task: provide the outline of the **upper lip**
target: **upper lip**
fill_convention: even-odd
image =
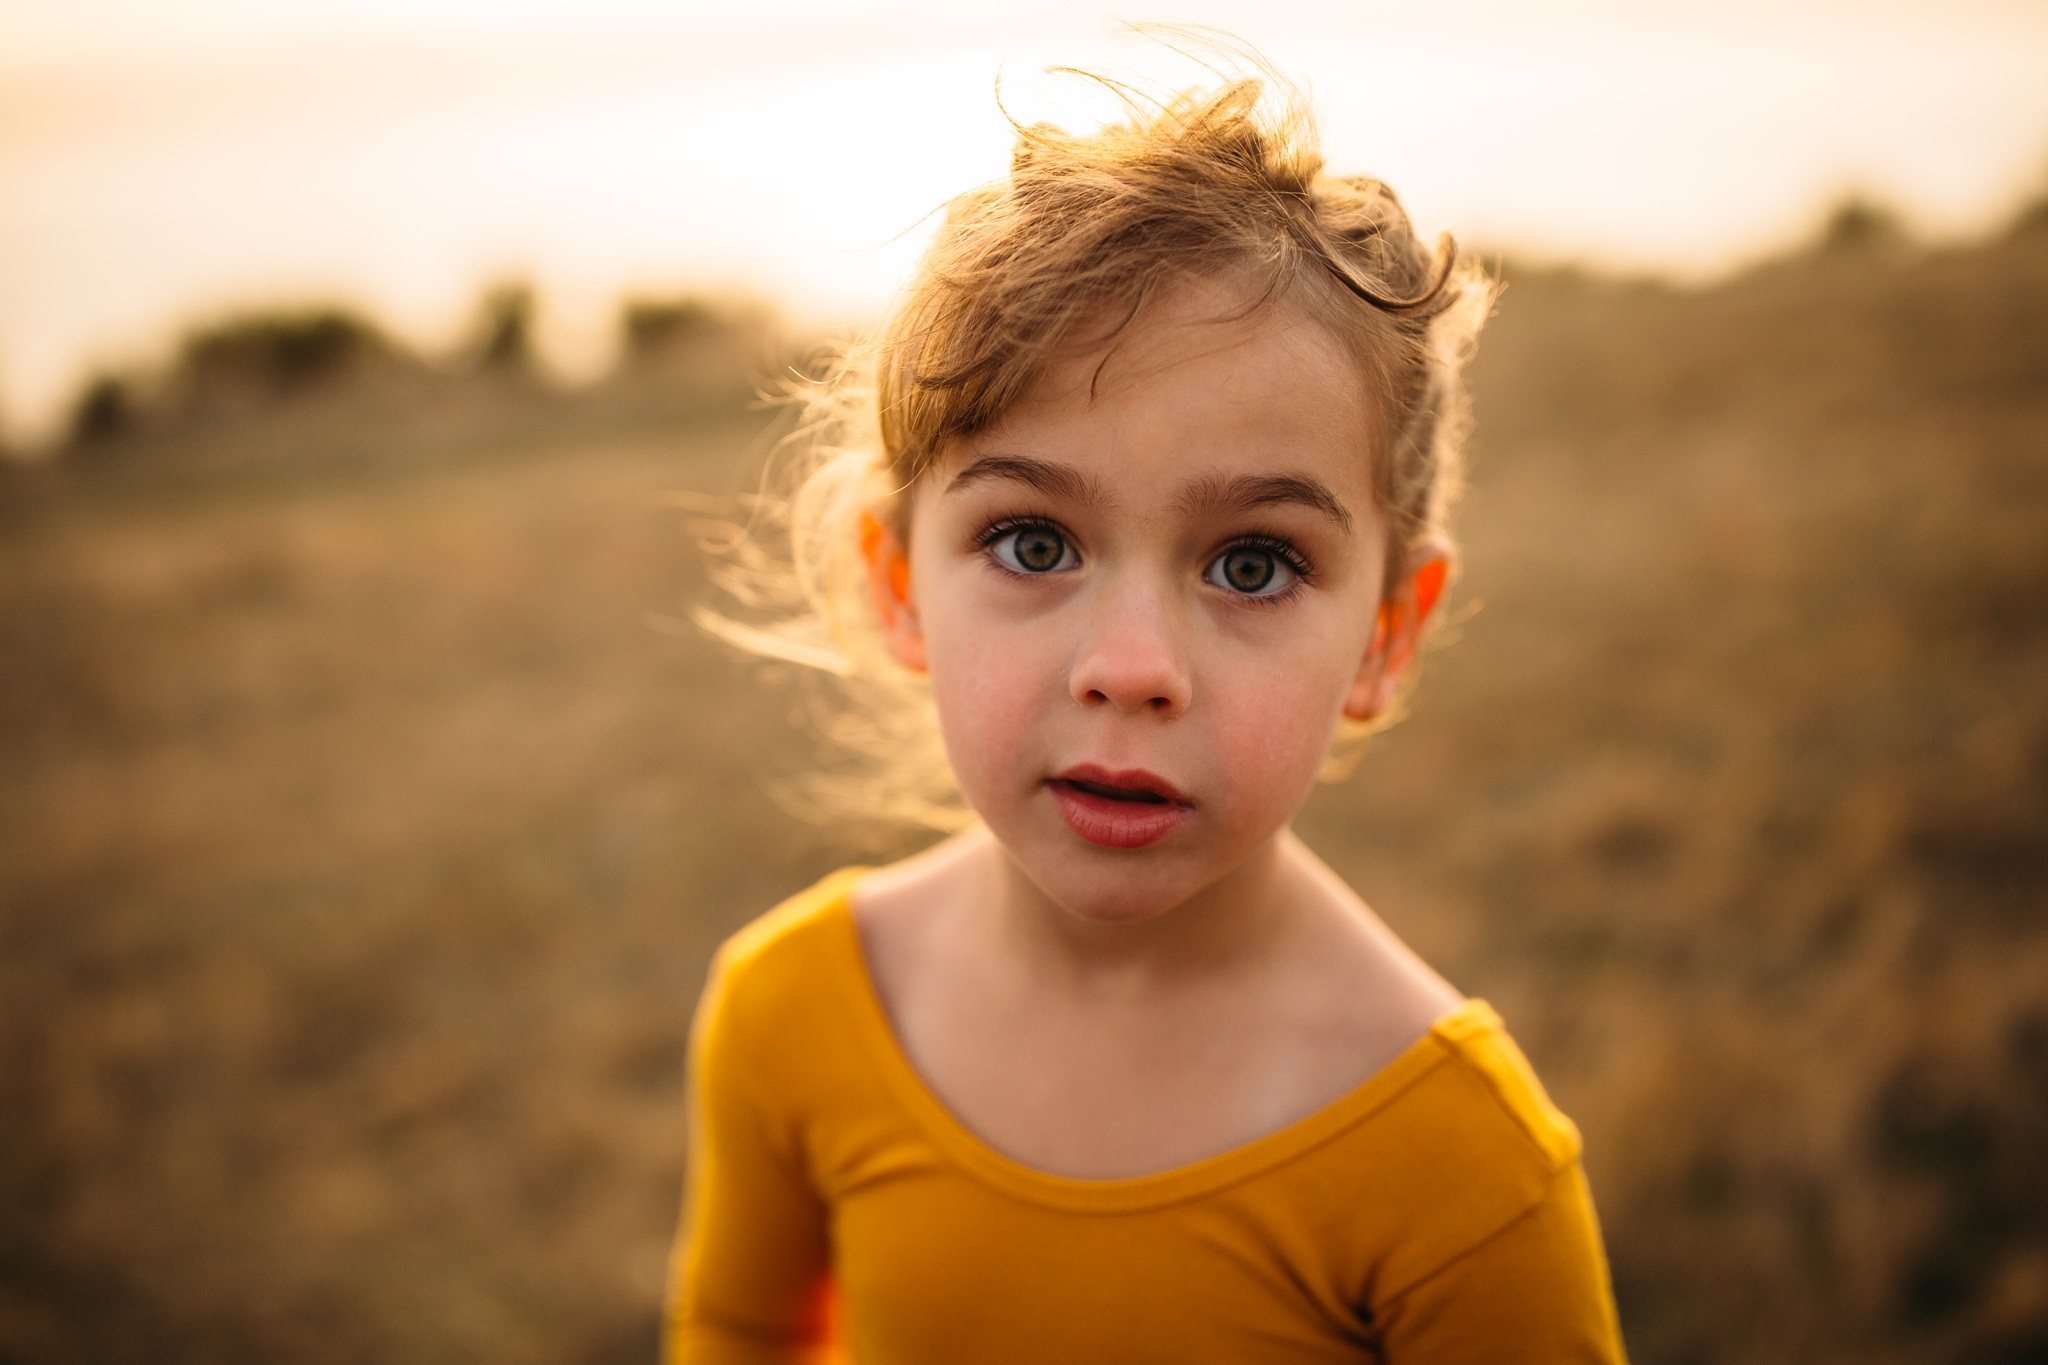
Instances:
[[[1086,787],[1105,789],[1106,794],[1148,795],[1173,804],[1192,806],[1192,801],[1165,779],[1142,769],[1113,770],[1093,764],[1080,764],[1057,773],[1051,780],[1070,783]]]

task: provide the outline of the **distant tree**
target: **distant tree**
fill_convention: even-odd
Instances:
[[[102,446],[132,430],[137,416],[137,404],[130,382],[119,376],[102,374],[91,380],[75,402],[68,426],[68,447],[76,449]]]
[[[2048,239],[2048,192],[2044,192],[2024,204],[2008,228],[2007,236],[2014,240],[2039,237]]]
[[[474,352],[479,366],[485,370],[505,372],[524,372],[532,367],[533,353],[532,331],[536,304],[534,292],[526,283],[513,281],[500,284],[487,291],[479,305]]]
[[[1822,230],[1820,244],[1823,251],[1834,253],[1858,252],[1904,245],[1910,238],[1897,213],[1892,209],[1853,194],[1839,203],[1831,212]]]
[[[179,387],[200,399],[227,392],[274,399],[325,385],[373,361],[393,357],[396,349],[372,323],[339,308],[320,308],[307,311],[251,315],[229,319],[189,334],[175,364]]]
[[[691,297],[672,300],[629,299],[622,310],[620,319],[622,347],[625,356],[632,361],[648,360],[670,350],[682,343],[725,330],[730,324],[703,301]]]

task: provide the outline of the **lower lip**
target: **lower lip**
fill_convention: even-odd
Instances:
[[[1085,791],[1057,779],[1048,784],[1066,822],[1081,838],[1100,846],[1123,849],[1143,848],[1166,837],[1181,825],[1193,811],[1188,806],[1172,802],[1158,803],[1118,800]]]

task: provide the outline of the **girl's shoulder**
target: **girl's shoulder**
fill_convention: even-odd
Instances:
[[[1605,1272],[1583,1174],[1580,1132],[1555,1105],[1500,1018],[1483,1000],[1468,999],[1434,1025],[1426,1039],[1391,1070],[1382,1108],[1335,1143],[1327,1159],[1309,1162],[1293,1175],[1331,1199],[1371,1208],[1384,1235],[1379,1244],[1375,1299],[1382,1306],[1412,1298],[1427,1319],[1429,1294],[1542,1295],[1560,1274],[1583,1272],[1597,1288],[1588,1301],[1606,1302]],[[1595,1314],[1611,1333],[1612,1307]]]
[[[830,873],[811,886],[787,898],[734,933],[720,947],[714,957],[714,971],[754,969],[816,944],[811,942],[829,933],[829,921],[845,912],[854,886],[870,869],[852,865]]]
[[[733,934],[715,951],[700,1008],[700,1019],[745,1027],[748,1021],[760,1021],[771,1029],[815,1011],[831,982],[858,964],[848,905],[852,888],[867,869],[853,866],[835,872],[780,903]]]
[[[1577,1127],[1552,1101],[1529,1062],[1493,1008],[1485,1000],[1467,999],[1432,1026],[1426,1043],[1441,1065],[1433,1087],[1422,1087],[1407,1115],[1411,1126],[1423,1130],[1452,1127],[1469,1131],[1491,1129],[1512,1145],[1525,1149],[1528,1166],[1545,1176],[1561,1171],[1579,1159],[1581,1146]],[[1417,1108],[1438,1111],[1435,1123],[1416,1114]]]

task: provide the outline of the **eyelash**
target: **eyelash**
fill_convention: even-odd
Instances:
[[[986,546],[1004,534],[1021,529],[1048,529],[1064,536],[1064,530],[1055,522],[1043,517],[1005,514],[990,518],[970,538],[976,547]]]
[[[1251,549],[1270,554],[1293,573],[1294,581],[1281,591],[1264,595],[1230,594],[1234,600],[1260,607],[1280,605],[1292,600],[1316,577],[1313,564],[1292,542],[1277,536],[1255,532],[1239,536],[1217,548],[1205,562],[1205,566],[1236,550]],[[1019,574],[987,551],[1005,536],[1024,530],[1045,530],[1059,536],[1071,546],[1073,542],[1070,534],[1057,523],[1046,518],[1031,516],[1000,515],[984,523],[971,539],[974,548],[983,553],[994,568],[1012,577],[1036,577],[1040,575]]]
[[[1026,530],[1045,530],[1059,537],[1069,545],[1073,544],[1072,537],[1057,523],[1043,517],[1002,515],[989,521],[971,538],[974,548],[985,553],[998,541],[1007,535]],[[1028,577],[1037,575],[1022,575],[1000,563],[993,554],[986,554],[989,561],[1001,571],[1017,577]]]

